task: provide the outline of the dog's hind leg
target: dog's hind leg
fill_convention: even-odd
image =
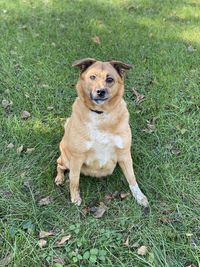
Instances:
[[[67,150],[66,145],[64,137],[60,143],[60,150],[61,154],[57,161],[57,175],[55,179],[56,186],[57,185],[62,185],[64,182],[64,174],[65,170],[69,169],[69,158],[67,154]],[[65,124],[65,128],[66,128],[69,122],[70,118],[67,118]]]

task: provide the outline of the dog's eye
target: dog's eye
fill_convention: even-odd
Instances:
[[[91,75],[90,78],[91,80],[95,80],[96,78],[96,76],[95,75]]]
[[[115,80],[111,77],[107,77],[106,79],[106,83],[111,83]]]

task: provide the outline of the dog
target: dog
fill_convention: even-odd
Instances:
[[[123,98],[124,88],[124,76],[127,71],[132,68],[132,65],[123,63],[115,60],[104,62],[91,58],[76,60],[72,66],[80,68],[80,76],[77,83],[76,88],[78,96],[73,104],[71,117],[67,118],[64,128],[65,132],[60,144],[60,156],[57,161],[57,175],[55,179],[56,186],[64,183],[64,171],[69,169],[69,184],[70,188],[71,202],[80,205],[82,200],[80,196],[79,182],[81,173],[88,176],[101,177],[111,175],[118,163],[121,168],[123,173],[127,180],[133,196],[140,205],[147,207],[148,203],[147,197],[143,194],[139,187],[134,174],[131,152],[131,142],[132,138],[131,131],[129,124],[129,113],[125,102]]]

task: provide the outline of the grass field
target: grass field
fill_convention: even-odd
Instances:
[[[66,266],[108,266],[141,267],[145,266],[162,267],[200,267],[200,177],[199,173],[200,131],[200,29],[200,2],[196,0],[155,1],[151,0],[76,0],[71,1],[63,0],[0,0],[0,136],[0,266],[32,267],[47,266],[57,267]],[[95,198],[104,202],[105,195],[118,191],[129,192],[128,186],[118,167],[112,176],[102,180],[86,177],[81,178],[81,193],[84,201],[80,208],[70,204],[68,187],[61,189],[54,184],[55,164],[59,153],[58,145],[63,133],[63,119],[70,115],[72,104],[76,96],[75,85],[79,72],[71,67],[73,60],[85,57],[93,57],[101,60],[115,59],[134,64],[135,68],[129,72],[126,78],[125,98],[128,105],[133,136],[133,155],[135,172],[139,183],[150,201],[150,212],[146,214],[142,208],[130,196],[122,201],[117,197],[107,204],[108,210],[101,219],[94,218],[92,214],[82,215],[84,207]],[[38,244],[40,230],[55,232],[53,236],[48,237],[46,247],[40,248]],[[137,105],[131,88],[133,88],[145,96],[145,100]],[[60,248],[55,243],[67,234],[72,236]],[[50,196],[50,204],[40,206],[38,200]],[[139,255],[137,249],[143,245],[149,251],[144,255]],[[26,119],[21,118],[22,111],[28,111],[31,116]]]

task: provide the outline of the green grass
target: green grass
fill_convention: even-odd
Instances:
[[[167,267],[200,266],[200,193],[199,159],[200,145],[199,139],[200,67],[200,4],[198,0],[155,1],[151,0],[100,0],[96,1],[88,0],[67,1],[51,0],[0,0],[0,100],[8,100],[13,102],[12,108],[6,109],[0,106],[0,150],[0,264],[19,267],[60,266],[54,262],[57,255],[65,259],[65,266],[140,266]],[[106,194],[116,191],[129,191],[126,182],[118,168],[112,176],[102,180],[85,177],[81,178],[81,191],[84,201],[82,207],[78,208],[69,203],[69,188],[61,190],[54,185],[55,165],[59,153],[58,145],[63,133],[63,124],[62,119],[70,115],[72,104],[76,96],[75,85],[78,75],[77,71],[71,67],[73,60],[84,57],[94,57],[101,60],[115,59],[134,64],[136,68],[127,75],[125,98],[128,104],[133,135],[133,149],[134,167],[139,184],[149,199],[151,207],[150,213],[146,215],[141,207],[130,197],[122,201],[115,199],[108,205],[109,209],[104,218],[96,219],[89,215],[82,219],[81,212],[82,208],[95,198],[102,200]],[[56,235],[48,238],[47,248],[40,249],[38,245],[38,234],[40,230],[54,230]],[[55,243],[61,236],[61,229],[73,237],[63,248],[56,248]],[[136,105],[131,91],[133,87],[145,96],[145,100],[140,105]],[[145,132],[147,121],[157,117],[155,131],[151,133]],[[52,203],[46,206],[38,207],[38,200],[46,196],[52,197]],[[17,154],[16,149],[22,145],[36,149],[31,153]],[[147,246],[149,252],[144,256],[138,255],[136,243]],[[29,119],[23,121],[19,115],[24,109],[32,113]],[[92,42],[93,36],[99,36],[101,41],[99,45]],[[129,236],[129,247],[122,245]],[[9,143],[15,144],[11,150],[7,147]],[[53,110],[48,110],[48,106],[53,106]]]

